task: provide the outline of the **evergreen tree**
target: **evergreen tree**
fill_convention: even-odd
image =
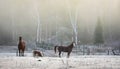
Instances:
[[[99,18],[95,29],[94,36],[94,44],[103,44],[104,43],[103,36],[103,32],[102,25],[100,20]]]

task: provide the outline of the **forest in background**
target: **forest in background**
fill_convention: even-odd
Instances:
[[[102,29],[101,33],[103,33],[103,37],[104,43],[109,44],[107,43],[119,44],[120,42],[120,17],[120,1],[118,0],[89,0],[91,1],[85,0],[70,0],[72,1],[66,0],[23,0],[25,1],[17,0],[0,0],[0,44],[3,45],[16,45],[18,41],[18,37],[21,36],[22,36],[25,41],[28,42],[35,42],[37,38],[40,43],[42,42],[56,44],[61,44],[65,45],[70,43],[72,40],[75,34],[74,35],[74,30],[72,26],[72,24],[76,24],[77,40],[80,41],[80,44],[93,44],[95,40],[95,31],[98,23],[100,22],[101,24]],[[39,32],[38,37],[37,36],[37,29]],[[38,24],[39,26],[39,31],[38,29]]]

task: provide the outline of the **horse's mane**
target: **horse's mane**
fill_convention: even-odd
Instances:
[[[68,46],[73,46],[73,41],[72,43]]]

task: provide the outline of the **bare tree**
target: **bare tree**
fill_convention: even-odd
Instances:
[[[40,20],[40,15],[37,2],[35,0],[34,2],[34,7],[36,12],[37,22],[37,35],[36,40],[37,42],[41,42],[41,36],[42,32],[41,34],[42,28]]]
[[[14,9],[15,11],[14,4],[11,4],[10,13],[11,19],[12,31],[12,41],[15,41],[16,38],[15,38],[17,34],[16,32],[15,23],[15,17],[14,12],[15,14]]]
[[[74,13],[76,14],[72,15],[72,12],[69,0],[66,0],[68,11],[68,13],[70,18],[70,22],[72,26],[74,34],[74,36],[73,37],[76,44],[77,45],[78,37],[77,38],[78,34],[77,27],[77,23],[78,11],[79,8],[76,4],[75,8],[75,12]],[[76,47],[77,47],[77,46],[76,46]]]

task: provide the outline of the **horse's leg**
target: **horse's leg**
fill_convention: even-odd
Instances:
[[[59,51],[59,57],[61,57],[61,51]]]
[[[68,59],[70,55],[70,52],[68,52],[67,57]]]
[[[20,50],[20,56],[22,56],[22,50]]]
[[[24,45],[23,51],[23,55],[24,57],[25,47]]]
[[[23,57],[24,55],[24,50],[23,52]]]
[[[23,52],[23,57],[24,55],[24,50]]]
[[[22,50],[20,50],[20,56],[22,56]]]
[[[19,54],[18,54],[20,57],[20,53],[21,53],[19,48]]]
[[[18,56],[18,49],[16,52],[16,56]]]
[[[22,49],[22,56],[24,56],[24,51]]]

